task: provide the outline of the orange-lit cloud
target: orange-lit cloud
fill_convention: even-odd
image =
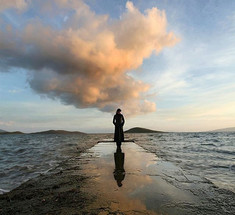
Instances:
[[[106,112],[112,112],[118,107],[125,109],[125,113],[130,114],[138,114],[155,111],[156,107],[155,104],[147,100],[147,93],[149,89],[149,85],[128,75],[129,72],[138,68],[142,63],[144,59],[149,57],[153,52],[157,53],[167,46],[172,46],[178,41],[172,32],[166,32],[167,22],[165,13],[155,8],[150,9],[142,13],[129,1],[126,4],[126,10],[118,20],[110,20],[107,15],[96,15],[83,1],[67,0],[61,0],[53,1],[37,2],[38,9],[41,13],[52,14],[56,14],[60,11],[66,14],[59,28],[48,25],[40,19],[29,20],[22,30],[12,28],[0,29],[0,56],[2,59],[0,63],[2,67],[20,67],[30,70],[30,75],[29,82],[31,87],[40,94],[44,94],[51,98],[59,98],[64,104],[71,104],[79,108],[93,107]]]
[[[22,10],[26,9],[27,5],[27,1],[25,0],[0,0],[0,12],[6,9],[13,8],[20,10]]]

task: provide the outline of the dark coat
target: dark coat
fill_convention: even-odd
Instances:
[[[123,124],[124,126],[125,120],[122,114],[115,114],[113,118],[113,123],[115,126],[114,141],[119,143],[124,141]]]

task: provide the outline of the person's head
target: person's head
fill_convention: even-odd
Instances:
[[[121,109],[119,107],[116,112],[116,114],[120,114],[121,113]]]

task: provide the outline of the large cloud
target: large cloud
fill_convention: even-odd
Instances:
[[[36,1],[31,3],[31,8],[37,6],[40,13],[49,16],[53,14],[58,17],[59,12],[64,15],[63,19],[59,23],[59,27],[46,23],[42,18],[30,19],[22,29],[14,28],[8,26],[0,28],[0,64],[2,68],[17,67],[28,69],[30,73],[29,84],[37,92],[52,98],[59,98],[64,104],[72,104],[79,108],[94,107],[107,112],[112,112],[118,107],[124,108],[126,114],[137,114],[154,111],[156,110],[155,104],[147,100],[147,93],[149,89],[149,85],[133,78],[127,74],[131,71],[138,68],[142,63],[144,59],[149,57],[154,50],[158,54],[164,47],[173,45],[177,42],[177,38],[171,33],[166,32],[167,22],[164,11],[161,11],[156,8],[146,10],[144,14],[139,11],[130,1],[126,3],[126,12],[117,20],[110,20],[107,15],[96,15],[83,1],[67,0],[59,0],[55,1]]]

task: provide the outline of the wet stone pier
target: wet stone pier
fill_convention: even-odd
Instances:
[[[188,174],[178,167],[171,163],[160,159],[154,154],[148,152],[138,145],[133,142],[124,142],[120,148],[116,146],[114,142],[109,142],[106,140],[97,144],[85,152],[78,155],[62,163],[59,167],[45,175],[42,175],[23,184],[10,192],[0,196],[0,214],[45,214],[49,215],[60,214],[72,215],[79,214],[97,214],[101,215],[116,214],[143,214],[192,215],[197,214],[204,215],[212,215],[235,214],[235,194],[230,191],[220,189],[209,181],[194,175]]]
[[[174,215],[179,214],[235,214],[234,196],[233,193],[219,190],[210,182],[197,176],[184,173],[181,169],[169,162],[164,161],[160,159],[154,154],[148,152],[133,142],[126,142],[122,144],[121,148],[117,148],[113,142],[100,142],[81,156],[85,161],[82,166],[83,173],[90,178],[83,188],[84,191],[90,193],[95,196],[94,201],[86,209],[91,212],[103,214],[110,214],[114,213],[127,214],[170,214]]]

